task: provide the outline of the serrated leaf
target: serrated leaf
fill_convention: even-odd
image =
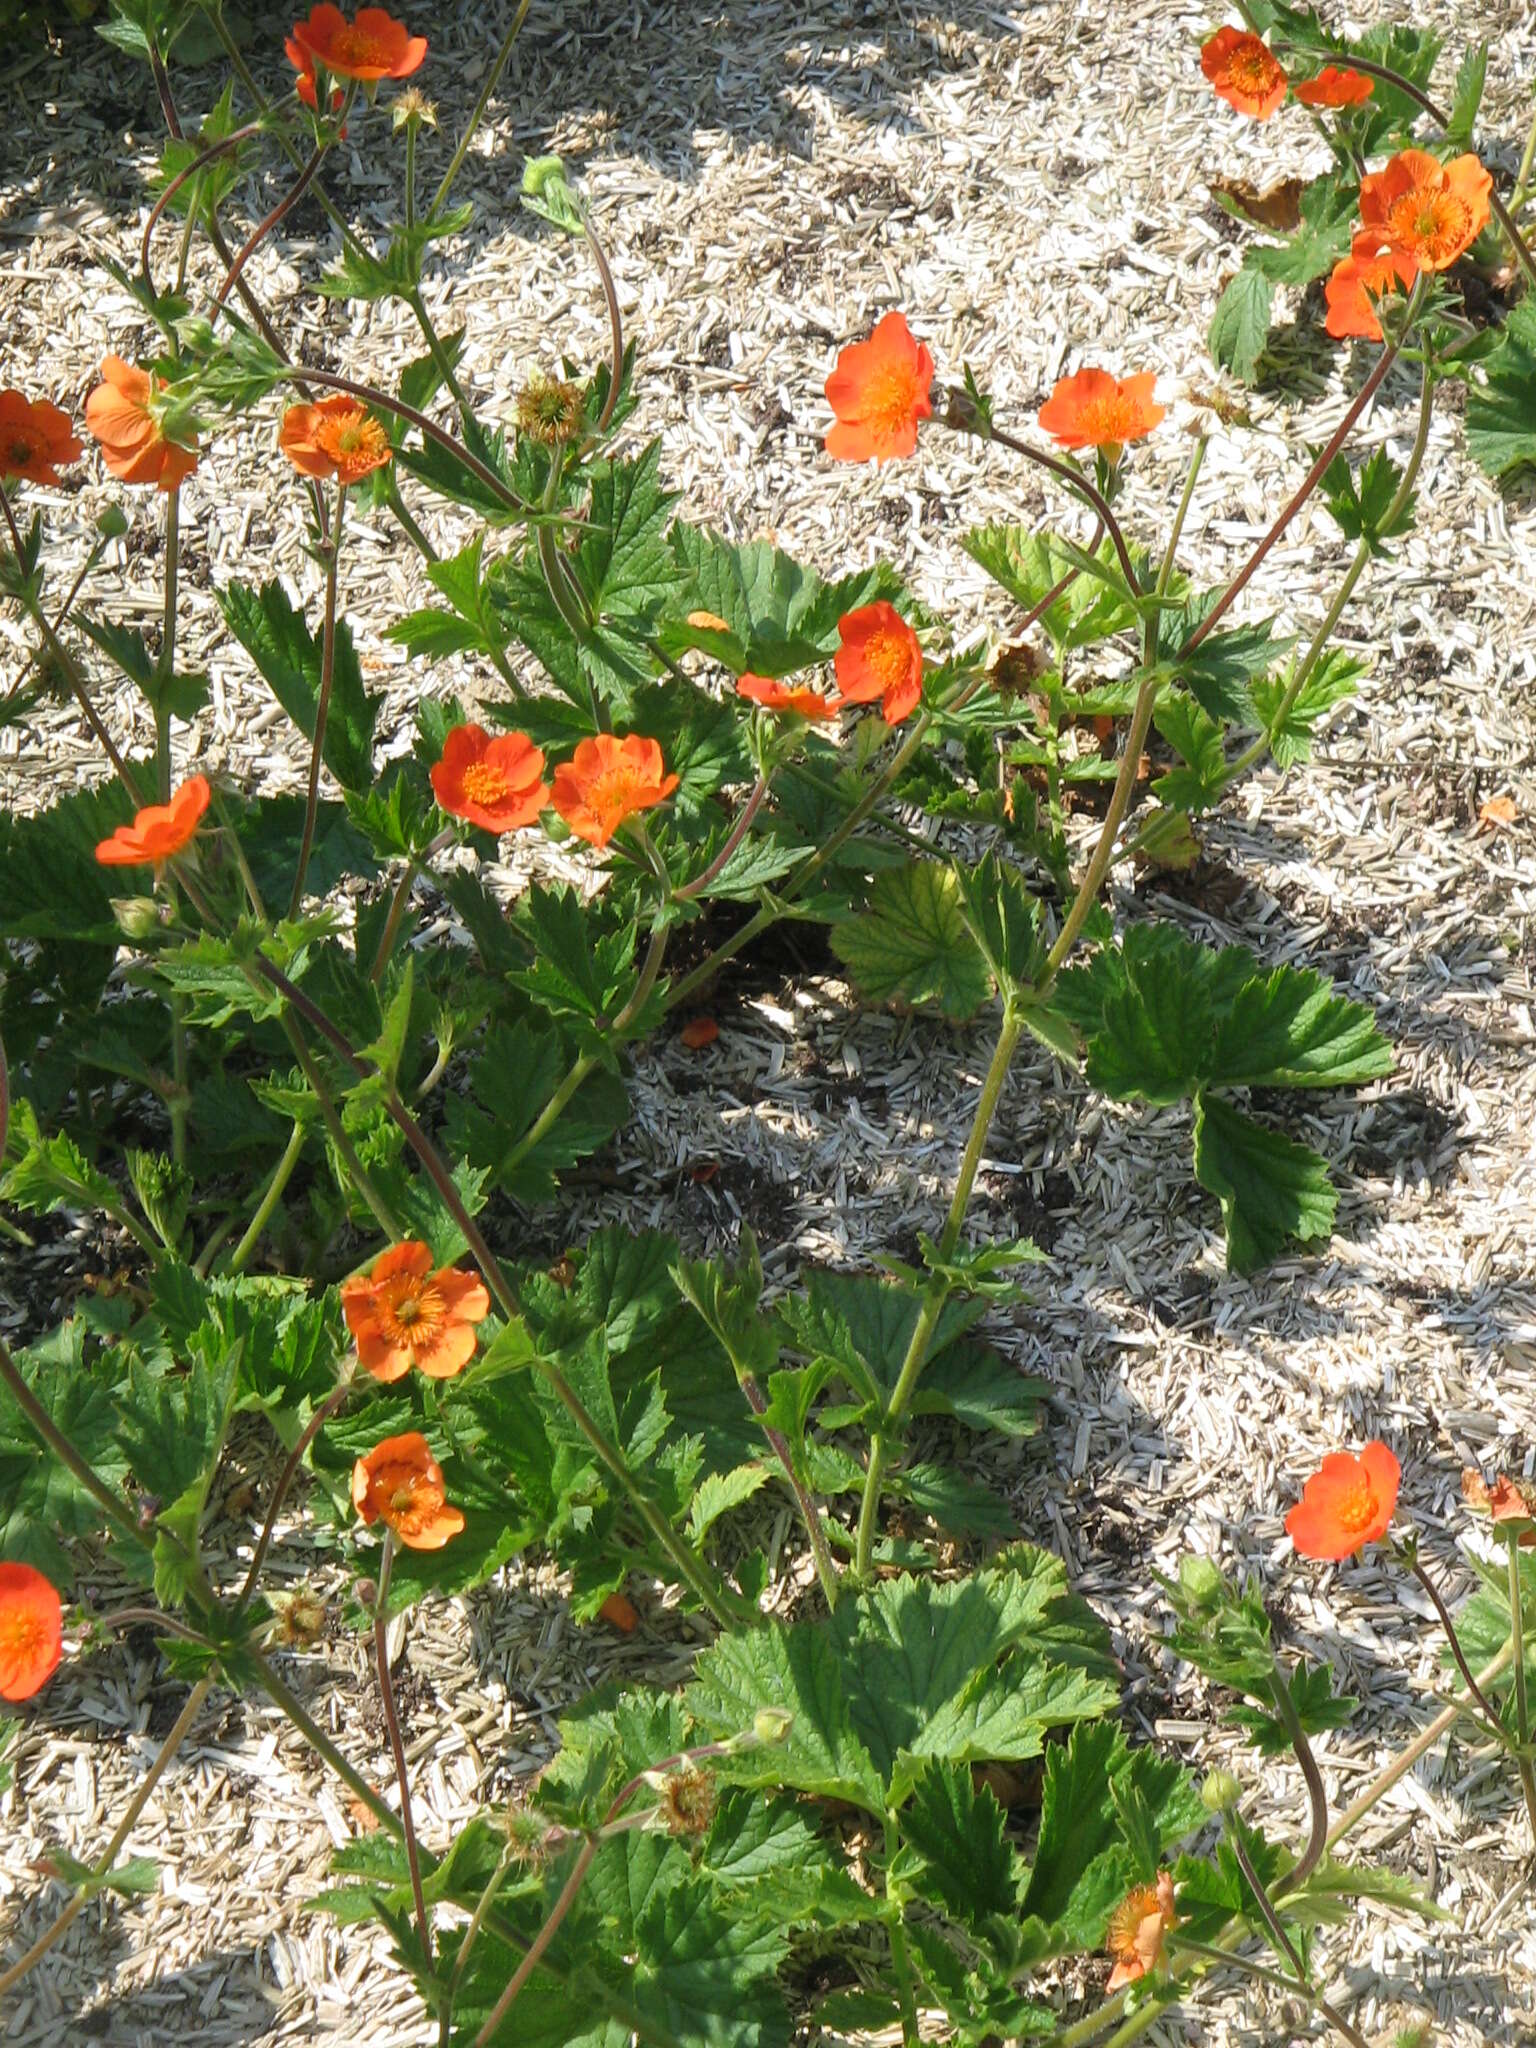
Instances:
[[[1486,41],[1468,45],[1458,68],[1450,120],[1443,133],[1442,140],[1447,148],[1456,151],[1467,151],[1472,145],[1485,84],[1489,47]]]
[[[1214,1085],[1260,1087],[1325,1087],[1355,1085],[1387,1075],[1393,1067],[1393,1050],[1376,1025],[1374,1014],[1364,1005],[1334,993],[1320,974],[1285,966],[1246,980],[1234,992],[1199,1078]]]
[[[307,739],[313,740],[323,660],[322,639],[311,635],[302,614],[295,609],[280,582],[272,579],[258,592],[236,581],[218,595],[228,628],[245,648],[284,709]],[[349,627],[343,619],[336,623],[332,690],[323,749],[324,761],[345,790],[364,792],[373,784],[373,739],[380,699],[365,690]]]
[[[698,1545],[715,1521],[751,1498],[768,1482],[772,1474],[764,1463],[742,1465],[729,1473],[708,1475],[700,1483],[689,1514],[688,1533],[694,1543]]]
[[[1500,346],[1484,361],[1485,382],[1469,384],[1466,411],[1466,443],[1472,458],[1489,474],[1500,478],[1525,463],[1536,462],[1536,298],[1528,296],[1517,305],[1504,325]]]
[[[1303,1662],[1297,1665],[1289,1678],[1289,1692],[1302,1726],[1309,1736],[1347,1725],[1359,1701],[1350,1695],[1334,1695],[1332,1667],[1326,1663],[1310,1664]],[[1262,1756],[1285,1754],[1292,1746],[1290,1732],[1279,1716],[1254,1707],[1231,1708],[1228,1718],[1248,1730],[1248,1739]]]
[[[712,1736],[723,1739],[750,1727],[757,1712],[767,1706],[794,1716],[786,1740],[771,1747],[743,1751],[729,1760],[728,1773],[735,1782],[770,1787],[784,1786],[821,1797],[843,1799],[876,1815],[884,1812],[885,1789],[868,1750],[856,1734],[845,1695],[845,1672],[829,1633],[818,1625],[789,1626],[774,1620],[749,1634],[723,1637],[700,1657],[686,1701],[689,1712]]]
[[[888,1482],[896,1495],[954,1535],[1007,1538],[1017,1533],[1017,1525],[1009,1505],[985,1483],[971,1478],[947,1464],[924,1462],[898,1468]]]
[[[1283,770],[1310,758],[1314,730],[1332,708],[1353,696],[1367,665],[1358,658],[1335,648],[1325,652],[1308,674],[1296,698],[1281,717],[1282,700],[1295,672],[1294,664],[1270,676],[1255,679],[1252,687],[1255,706],[1270,740],[1270,748],[1277,766]]]
[[[736,675],[749,671],[771,677],[788,676],[832,657],[839,646],[838,621],[846,613],[875,600],[899,595],[900,585],[888,565],[880,564],[828,584],[766,540],[734,545],[716,533],[679,522],[670,533],[670,546],[690,582],[678,605],[687,604],[686,614],[669,616],[660,627],[661,643],[673,655],[693,647],[712,655]]]
[[[914,1776],[910,1795],[901,1815],[902,1851],[891,1871],[891,1883],[929,1903],[936,1903],[963,1926],[976,1926],[992,1915],[1011,1915],[1018,1911],[1022,1875],[1020,1861],[1007,1835],[1006,1817],[989,1787],[974,1785],[971,1768],[930,1759]]]
[[[1245,255],[1245,268],[1252,268],[1272,283],[1303,286],[1324,275],[1349,253],[1352,226],[1358,202],[1358,179],[1337,171],[1307,183],[1300,196],[1301,225],[1282,243],[1252,248]]]
[[[921,859],[876,878],[868,908],[833,928],[832,945],[862,995],[871,1001],[934,1006],[954,1022],[967,1020],[991,997],[992,985],[985,958],[966,921],[962,888],[951,868]]]
[[[1227,1268],[1237,1274],[1250,1274],[1277,1256],[1288,1240],[1309,1241],[1330,1236],[1338,1201],[1323,1159],[1315,1151],[1236,1112],[1219,1097],[1200,1092],[1195,1099],[1194,1156],[1196,1179],[1220,1201],[1227,1237]]]
[[[1166,772],[1153,784],[1154,792],[1164,804],[1186,813],[1207,809],[1222,793],[1225,764],[1222,726],[1191,697],[1177,691],[1168,693],[1160,700],[1154,720],[1158,730],[1187,765]]]
[[[1413,529],[1415,496],[1411,491],[1394,515],[1391,508],[1403,474],[1382,446],[1374,451],[1355,475],[1342,451],[1324,473],[1321,488],[1329,510],[1345,539],[1364,540],[1373,557],[1388,554],[1384,541]]]
[[[1125,595],[1100,578],[1083,576],[1069,543],[1048,533],[1036,533],[1020,525],[999,525],[973,529],[961,538],[966,552],[1026,610],[1033,610],[1067,575],[1072,577],[1065,590],[1042,612],[1039,620],[1059,653],[1094,643],[1133,626],[1137,613]],[[1104,538],[1095,558],[1106,570],[1119,567],[1112,540]]]
[[[1268,339],[1272,317],[1273,287],[1261,271],[1246,262],[1223,290],[1215,310],[1207,340],[1214,361],[1248,385],[1256,381],[1258,366]]]

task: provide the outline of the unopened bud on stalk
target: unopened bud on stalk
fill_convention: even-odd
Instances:
[[[758,1710],[753,1719],[752,1732],[754,1739],[760,1744],[768,1746],[776,1745],[786,1740],[793,1725],[794,1716],[785,1709],[766,1707]]]
[[[355,1585],[354,1596],[359,1606],[370,1611],[376,1606],[378,1598],[378,1582],[372,1578],[365,1577],[358,1580]]]
[[[1241,1795],[1241,1785],[1232,1773],[1218,1769],[1207,1776],[1201,1788],[1201,1801],[1212,1814],[1223,1812],[1235,1806]]]
[[[160,927],[160,908],[153,897],[137,896],[124,898],[112,899],[111,906],[117,926],[128,939],[138,941],[151,937]]]

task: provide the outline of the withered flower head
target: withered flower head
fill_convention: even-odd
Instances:
[[[574,382],[554,379],[537,372],[530,378],[518,397],[516,410],[519,429],[528,437],[548,447],[560,446],[576,438],[586,426],[584,399],[580,388]]]
[[[661,1775],[657,1786],[659,1811],[669,1832],[675,1836],[695,1838],[705,1834],[714,1815],[716,1800],[715,1784],[711,1775],[696,1766],[689,1766]]]
[[[392,128],[397,131],[408,123],[436,128],[438,124],[435,104],[416,86],[409,87],[395,99],[391,108]]]
[[[270,1600],[273,1610],[269,1639],[274,1645],[291,1648],[309,1648],[319,1640],[324,1628],[326,1610],[323,1602],[309,1589],[300,1588],[292,1592],[275,1594]]]

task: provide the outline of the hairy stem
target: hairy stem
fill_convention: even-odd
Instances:
[[[109,1875],[158,1782],[183,1743],[215,1682],[212,1674],[198,1680],[129,1803],[113,1835],[93,1867],[93,1877],[101,1880]],[[55,1921],[16,1963],[0,1974],[0,1998],[12,1990],[62,1938],[90,1898],[95,1895],[95,1888],[81,1885]]]
[[[424,1976],[430,1977],[432,1965],[432,1928],[424,1897],[412,1807],[409,1773],[391,1677],[387,1640],[388,1626],[388,1595],[394,1552],[394,1530],[385,1526],[374,1607],[374,1647],[382,1707],[400,1795],[400,1810],[405,1850],[422,1951]]]
[[[317,175],[327,152],[328,143],[322,142],[317,145],[294,184],[257,224],[227,270],[213,301],[215,314],[223,308],[231,291],[239,281],[248,263],[261,243],[305,193]]]
[[[1536,1841],[1536,1777],[1533,1773],[1530,1751],[1531,1732],[1523,1640],[1523,1589],[1519,1560],[1519,1540],[1517,1534],[1508,1537],[1508,1577],[1511,1624],[1510,1643],[1514,1666],[1514,1697],[1516,1714],[1517,1766],[1534,1845]]]
[[[1309,1741],[1294,1704],[1287,1675],[1276,1660],[1270,1687],[1270,1693],[1298,1761],[1308,1793],[1311,1821],[1308,1843],[1299,1861],[1286,1876],[1287,1889],[1294,1890],[1301,1886],[1325,1853],[1328,1841],[1328,1818],[1326,1790]]]
[[[322,656],[303,828],[288,912],[290,920],[299,916],[316,827],[322,759],[334,676],[339,559],[347,487],[338,475],[335,508],[327,549]]]
[[[302,1155],[307,1135],[303,1123],[295,1120],[288,1142],[246,1231],[230,1256],[227,1268],[228,1274],[237,1275],[244,1270],[262,1237]]]
[[[439,184],[428,212],[428,219],[434,219],[444,206],[476,133],[482,123],[491,98],[498,84],[529,10],[531,0],[519,0],[519,5],[494,59],[462,135]]]
[[[740,1375],[742,1391],[783,1469],[797,1504],[807,1535],[818,1580],[830,1611],[835,1610],[838,1596],[839,1574],[827,1544],[820,1511],[814,1498],[796,1474],[791,1446],[781,1431],[761,1420],[769,1406],[753,1373],[747,1372]]]
[[[889,1452],[890,1438],[900,1423],[918,1383],[952,1286],[936,1275],[930,1281],[888,1406],[871,1438],[856,1538],[855,1571],[860,1580],[868,1578],[878,1518],[881,1484]],[[1024,1027],[1023,1017],[1005,1004],[1002,1024],[982,1087],[939,1244],[940,1260],[949,1261],[958,1245],[975,1180],[1009,1069]]]

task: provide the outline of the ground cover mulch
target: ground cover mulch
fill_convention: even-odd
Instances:
[[[1031,1231],[1048,1254],[1029,1307],[996,1326],[998,1341],[1053,1390],[1039,1438],[968,1452],[1116,1629],[1136,1732],[1201,1768],[1229,1756],[1201,1686],[1163,1652],[1154,1577],[1192,1546],[1262,1572],[1280,1639],[1333,1659],[1362,1711],[1319,1751],[1341,1806],[1432,1711],[1438,1648],[1420,1599],[1372,1561],[1329,1574],[1290,1563],[1279,1517],[1323,1451],[1378,1432],[1404,1457],[1404,1501],[1445,1581],[1466,1588],[1456,1483],[1464,1463],[1526,1468],[1536,1441],[1536,1068],[1533,1064],[1536,520],[1529,488],[1504,501],[1468,461],[1449,406],[1434,425],[1414,534],[1368,577],[1343,634],[1378,660],[1310,767],[1235,790],[1188,878],[1115,876],[1122,915],[1156,907],[1198,937],[1319,968],[1376,1009],[1400,1056],[1389,1081],[1308,1109],[1343,1191],[1333,1245],[1242,1282],[1225,1275],[1213,1206],[1191,1180],[1186,1114],[1106,1106],[1038,1051],[1020,1055],[988,1151],[979,1224]],[[593,200],[640,352],[636,436],[658,435],[690,516],[777,540],[829,572],[888,557],[954,622],[1006,628],[1008,612],[957,547],[971,522],[1073,518],[1008,456],[937,435],[878,476],[822,460],[820,386],[836,346],[900,303],[950,373],[968,358],[1014,425],[1080,357],[1159,372],[1181,396],[1164,431],[1137,453],[1127,521],[1166,519],[1186,458],[1182,431],[1213,385],[1203,332],[1240,247],[1210,181],[1313,169],[1320,149],[1300,118],[1245,125],[1212,103],[1194,58],[1207,10],[1166,0],[954,0],[947,6],[538,0],[463,182],[478,221],[445,251],[428,296],[447,325],[469,319],[465,378],[493,418],[532,369],[601,358],[606,320],[580,248],[549,239],[514,203],[524,155],[559,149]],[[937,1226],[989,1048],[988,1030],[862,1013],[809,937],[717,989],[718,1041],[702,1054],[665,1039],[638,1057],[631,1128],[508,1252],[574,1245],[597,1223],[664,1224],[709,1247],[751,1222],[780,1284],[809,1261],[858,1262]],[[163,1863],[158,1894],[89,1907],[2,2018],[22,2044],[409,2042],[432,2037],[378,1937],[304,1912],[357,1817],[265,1705],[216,1694],[129,1843]],[[140,319],[99,258],[133,261],[160,119],[144,75],[85,38],[12,61],[0,90],[0,368],[76,410],[108,346],[133,355]],[[1426,2018],[1453,2044],[1536,2039],[1536,1935],[1527,1829],[1503,1767],[1458,1745],[1427,1758],[1355,1837],[1359,1854],[1414,1873],[1451,1917],[1428,1925],[1366,1907],[1329,1938],[1341,2001],[1369,2037]],[[684,1677],[700,1626],[644,1595],[634,1636],[571,1624],[557,1577],[530,1561],[467,1602],[435,1603],[411,1621],[399,1684],[429,1845],[548,1758],[557,1714],[602,1679],[665,1684]],[[0,1812],[0,1923],[9,1952],[35,1937],[63,1899],[31,1867],[51,1842],[94,1856],[184,1698],[137,1635],[59,1676],[29,1715]],[[213,706],[180,740],[186,761],[268,787],[301,786],[298,742],[221,629],[214,589],[277,572],[313,595],[300,495],[266,421],[218,440],[186,494],[186,657],[212,670]],[[1277,345],[1278,375],[1212,443],[1188,528],[1186,564],[1209,581],[1252,544],[1365,373],[1365,358],[1321,343],[1312,319]],[[315,358],[387,375],[419,347],[401,309],[340,309],[306,291],[330,254],[325,221],[300,210],[254,263],[256,283]],[[422,689],[487,690],[483,673],[408,666],[381,629],[426,597],[414,556],[383,519],[354,528],[345,571],[347,609],[400,732]],[[1493,167],[1512,170],[1536,69],[1536,32],[1524,5],[1444,0],[1435,13],[1451,44],[1491,36],[1486,132],[1510,138]],[[289,1666],[289,1678],[362,1769],[389,1778],[363,1647],[340,1630]],[[1316,622],[1348,556],[1324,514],[1301,518],[1255,580],[1250,604],[1295,631]],[[424,80],[452,136],[511,9],[506,0],[413,15],[433,44]],[[85,734],[62,712],[0,734],[0,791],[25,806],[102,772]],[[0,1268],[0,1329],[24,1340],[113,1249],[82,1230]],[[1243,2048],[1305,2033],[1303,2011],[1241,1986],[1151,2037]],[[156,515],[141,495],[106,591],[112,614],[140,624],[159,612]],[[240,1442],[215,1540],[231,1572],[248,1551],[271,1458],[256,1434]],[[1305,1816],[1297,1770],[1241,1756],[1249,1817],[1294,1838]],[[388,220],[395,162],[377,133],[331,182],[356,219]],[[273,1569],[336,1590],[342,1555],[297,1511],[282,1523]],[[1403,455],[1417,396],[1410,370],[1389,376],[1363,430]],[[55,526],[80,525],[111,496],[90,463],[80,490],[41,494]],[[25,659],[25,634],[0,619],[0,675]],[[1423,19],[1420,6],[1356,2],[1353,19]],[[119,738],[146,739],[127,698],[104,706]],[[115,1597],[107,1555],[83,1572],[93,1598]],[[255,54],[275,84],[279,38],[263,24]],[[230,205],[254,219],[273,195],[252,183]],[[441,546],[463,536],[433,508]]]

